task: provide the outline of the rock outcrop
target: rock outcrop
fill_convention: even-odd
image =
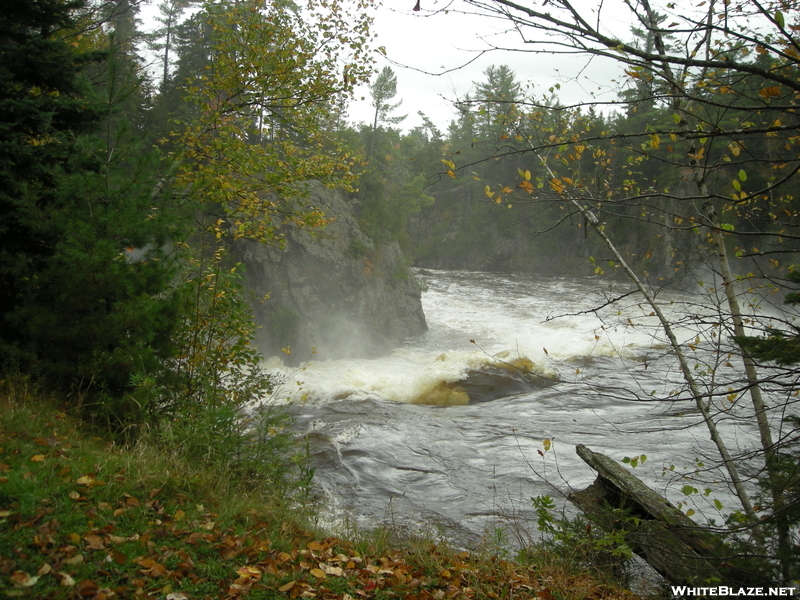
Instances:
[[[255,295],[254,312],[259,329],[256,340],[264,356],[283,355],[282,349],[291,348],[292,363],[310,359],[314,348],[314,359],[365,357],[388,352],[408,338],[421,334],[427,327],[421,304],[421,292],[414,275],[406,263],[397,244],[375,245],[359,228],[348,200],[341,192],[329,190],[313,181],[310,185],[309,203],[323,210],[334,221],[320,230],[294,229],[286,233],[286,247],[280,248],[242,239],[234,245],[234,257],[246,265],[248,289]]]

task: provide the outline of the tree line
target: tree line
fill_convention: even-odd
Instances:
[[[342,110],[353,90],[371,71],[368,3],[332,2],[308,5],[257,0],[198,3],[169,0],[160,3],[159,31],[147,37],[142,31],[136,0],[9,0],[0,13],[0,363],[5,379],[21,379],[58,393],[69,408],[131,442],[145,433],[178,444],[191,458],[220,463],[226,471],[280,484],[308,474],[288,458],[294,452],[285,412],[266,408],[250,412],[275,387],[252,343],[255,328],[240,265],[230,259],[229,242],[242,236],[279,245],[288,226],[315,227],[325,223],[324,214],[304,201],[304,183],[315,178],[328,186],[349,189],[357,177],[356,160],[332,133],[336,110]],[[146,67],[150,51],[156,51],[161,64],[156,76]]]
[[[754,580],[788,583],[797,577],[800,498],[798,455],[797,291],[800,212],[796,189],[800,158],[798,151],[798,10],[792,3],[745,1],[734,3],[640,3],[626,6],[634,26],[625,36],[611,37],[604,26],[619,19],[606,8],[580,8],[565,0],[543,9],[532,3],[468,0],[466,4],[476,15],[507,19],[534,52],[584,54],[588,60],[609,59],[623,68],[615,100],[564,104],[557,85],[542,91],[527,87],[505,65],[489,67],[469,94],[455,102],[457,113],[445,135],[422,115],[424,124],[403,135],[377,117],[392,108],[384,85],[372,88],[376,119],[361,131],[370,141],[370,167],[389,187],[393,178],[423,175],[427,186],[404,211],[388,209],[391,201],[369,191],[361,198],[366,216],[383,208],[402,220],[395,235],[418,266],[504,270],[628,279],[632,290],[607,300],[612,306],[632,297],[641,299],[625,316],[631,328],[642,316],[657,319],[666,359],[683,375],[684,387],[667,392],[632,392],[632,399],[693,407],[719,454],[718,460],[676,480],[685,495],[701,494],[701,477],[720,478],[733,490],[741,506],[731,512],[714,506],[726,524],[718,530],[733,537],[736,550],[750,557]],[[658,296],[667,284],[695,292],[686,318],[677,323],[665,313]],[[735,450],[720,432],[720,424],[731,423],[757,435],[758,446]],[[415,167],[405,175],[394,165],[398,158]],[[676,333],[685,326],[695,332],[688,340]]]
[[[684,388],[641,400],[693,405],[721,454],[714,473],[722,473],[741,501],[724,531],[753,546],[764,571],[785,582],[796,577],[799,510],[796,403],[798,330],[791,309],[797,282],[798,198],[798,11],[788,2],[630,4],[633,29],[620,39],[603,30],[604,8],[578,9],[566,0],[551,0],[548,10],[503,0],[464,0],[479,15],[501,15],[534,46],[612,60],[625,67],[612,107],[596,102],[565,104],[557,86],[543,90],[527,87],[505,65],[489,67],[467,96],[455,101],[455,117],[445,131],[422,114],[422,125],[403,132],[396,78],[390,68],[374,74],[368,2],[333,1],[300,7],[290,2],[162,0],[155,33],[143,35],[133,0],[10,0],[0,16],[0,213],[0,357],[5,370],[33,375],[66,394],[77,409],[123,432],[164,417],[233,422],[237,410],[267,393],[273,383],[261,370],[241,270],[229,257],[228,241],[243,237],[280,245],[287,227],[323,227],[327,216],[304,200],[304,182],[314,179],[349,193],[363,228],[376,240],[398,242],[418,267],[496,269],[627,278],[649,314],[660,320],[661,334],[685,380]],[[704,292],[717,313],[686,317],[697,337],[681,341],[656,300],[662,283],[677,282]],[[716,427],[732,414],[745,429],[755,423],[761,445],[738,455],[727,448]],[[355,86],[369,81],[374,111],[371,123],[349,125],[343,115]],[[145,47],[157,57],[157,69],[146,69]]]
[[[636,328],[635,318],[656,318],[668,360],[680,371],[685,386],[667,393],[635,391],[632,398],[695,408],[697,421],[718,448],[718,460],[676,480],[686,496],[701,492],[692,480],[708,469],[734,491],[741,506],[720,516],[727,524],[719,530],[735,539],[731,557],[741,552],[752,560],[749,566],[755,580],[788,583],[797,578],[799,492],[796,345],[798,338],[796,311],[798,207],[795,189],[800,162],[798,154],[798,10],[792,2],[673,3],[634,2],[623,7],[633,27],[627,32],[612,35],[620,6],[578,7],[567,0],[552,1],[546,8],[530,2],[467,0],[466,5],[478,16],[506,19],[532,52],[582,54],[588,60],[612,60],[624,70],[613,112],[598,100],[567,106],[546,94],[536,98],[520,94],[511,80],[504,86],[476,86],[474,97],[464,99],[461,131],[492,148],[487,158],[464,156],[466,144],[453,148],[443,160],[451,179],[472,181],[473,192],[510,211],[526,208],[538,234],[562,223],[587,232],[580,248],[594,276],[625,275],[632,292],[607,299],[612,306],[631,296],[640,300],[624,316]],[[694,299],[684,321],[674,323],[658,299],[664,281],[677,279],[706,298]],[[739,450],[719,432],[719,425],[732,422],[737,430],[755,433],[758,444]],[[498,80],[499,68],[486,72],[486,83]],[[474,169],[475,164],[494,164],[491,174]],[[683,340],[678,331],[689,326],[695,335]]]

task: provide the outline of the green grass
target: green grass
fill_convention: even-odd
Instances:
[[[523,600],[527,598],[631,598],[631,594],[542,560],[524,565],[481,554],[459,553],[425,540],[405,540],[400,543],[384,532],[376,532],[353,542],[330,537],[305,527],[308,515],[299,512],[267,486],[244,485],[226,477],[224,470],[184,460],[179,450],[143,439],[133,447],[119,447],[110,436],[59,410],[57,402],[32,393],[24,385],[4,383],[0,393],[0,598],[102,600],[131,598],[136,600],[263,599],[323,598],[341,600],[405,598],[409,600],[460,598]]]

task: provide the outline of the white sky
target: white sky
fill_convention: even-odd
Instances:
[[[394,101],[403,102],[394,114],[409,116],[396,127],[409,130],[422,123],[417,111],[423,111],[444,134],[455,114],[451,101],[470,93],[474,82],[483,80],[483,70],[492,65],[507,65],[514,71],[519,82],[534,87],[529,94],[539,97],[557,82],[562,86],[557,94],[564,105],[591,99],[612,100],[616,97],[609,82],[621,72],[620,66],[596,59],[587,65],[587,58],[505,51],[488,51],[491,44],[506,47],[521,47],[517,33],[506,33],[508,23],[504,20],[465,14],[457,10],[443,11],[446,6],[466,11],[466,5],[457,0],[421,0],[422,11],[412,12],[415,0],[383,0],[383,4],[375,13],[374,29],[378,37],[373,46],[386,48],[386,57],[376,53],[378,70],[388,65],[392,67],[398,79],[398,94]],[[369,103],[369,90],[365,84],[358,91],[349,111],[349,121],[371,123],[374,112]],[[142,8],[141,15],[146,29],[154,26],[153,15],[157,14],[157,0],[150,0]],[[596,9],[595,0],[584,0],[587,12]],[[626,33],[629,29],[628,24],[617,24]]]
[[[480,55],[492,45],[508,47],[521,47],[518,34],[503,31],[507,24],[501,20],[452,12],[437,12],[449,0],[421,0],[422,11],[412,12],[415,0],[385,0],[384,5],[376,11],[374,28],[378,36],[375,45],[386,47],[387,59],[379,55],[378,70],[387,65],[393,68],[398,80],[398,92],[395,102],[402,99],[403,103],[394,113],[409,116],[398,127],[408,130],[422,123],[416,112],[422,110],[444,133],[455,114],[451,101],[470,92],[474,82],[483,80],[483,71],[490,65],[507,65],[516,73],[518,82],[533,85],[534,94],[539,97],[557,82],[562,86],[558,94],[563,104],[589,99],[591,94],[600,99],[612,100],[617,96],[609,90],[610,80],[622,71],[617,65],[603,64],[597,59],[588,65],[586,58],[520,52],[490,51]],[[352,103],[349,113],[352,122],[372,122],[373,109],[369,105],[369,90],[365,85],[357,96],[365,99]]]

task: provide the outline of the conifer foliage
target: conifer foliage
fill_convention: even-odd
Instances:
[[[138,2],[77,0],[8,0],[0,19],[0,369],[34,374],[69,394],[75,404],[117,427],[193,414],[200,405],[236,413],[269,392],[272,382],[258,367],[260,356],[250,344],[254,328],[239,269],[228,261],[229,240],[245,236],[280,245],[284,226],[312,227],[326,223],[319,209],[303,206],[307,180],[347,189],[355,186],[355,157],[326,130],[331,109],[342,111],[354,88],[371,73],[369,2],[297,5],[270,0],[207,2],[183,18],[186,1],[162,4],[169,17],[166,43],[150,47],[163,52],[160,86],[154,85],[138,53],[147,39],[138,29]]]
[[[166,218],[146,155],[141,153],[126,102],[139,86],[133,66],[114,48],[113,37],[103,50],[80,51],[84,39],[74,22],[84,3],[64,0],[14,0],[6,4],[0,20],[0,125],[3,141],[0,150],[0,206],[0,289],[0,351],[6,367],[36,368],[52,382],[72,392],[119,398],[134,374],[153,370],[159,360],[169,355],[169,334],[175,322],[176,294],[171,287],[173,268],[164,244],[176,233],[172,214]]]

